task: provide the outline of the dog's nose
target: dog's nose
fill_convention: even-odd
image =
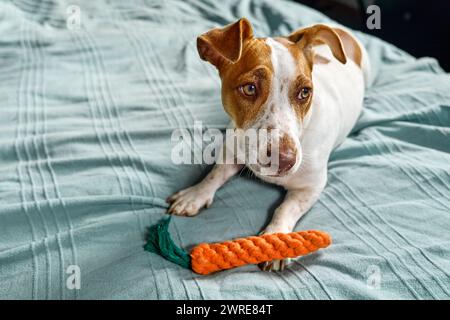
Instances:
[[[283,135],[279,142],[278,157],[278,162],[277,175],[282,175],[288,172],[296,163],[297,156],[297,152],[294,141],[287,135]],[[270,149],[267,150],[267,155],[270,157],[272,154]],[[272,165],[272,162],[269,163]]]
[[[283,174],[287,172],[295,165],[296,161],[296,154],[294,150],[290,149],[286,150],[280,150],[279,157],[278,175],[279,174]]]

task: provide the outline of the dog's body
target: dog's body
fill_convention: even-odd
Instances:
[[[262,175],[258,165],[247,165],[255,174],[265,181],[283,186],[287,191],[284,202],[277,208],[271,221],[263,233],[292,232],[298,220],[313,206],[326,184],[327,178],[327,164],[331,151],[342,142],[352,129],[362,109],[364,90],[369,71],[368,58],[364,49],[349,32],[342,29],[319,25],[299,30],[285,38],[254,38],[250,23],[244,18],[222,29],[214,29],[198,38],[199,55],[217,67],[222,80],[222,101],[236,128],[275,129],[279,130],[279,165],[278,174],[270,176]],[[168,199],[170,213],[191,216],[197,214],[202,207],[211,205],[215,192],[231,177],[242,169],[242,164],[217,164],[202,182],[175,194]],[[279,270],[284,268],[286,261],[276,261],[262,265],[263,270]]]

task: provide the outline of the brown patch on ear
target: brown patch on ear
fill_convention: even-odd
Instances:
[[[252,27],[250,23],[245,17],[236,22],[228,25],[222,28],[215,28],[203,34],[197,38],[197,48],[201,59],[205,60],[219,68],[225,63],[235,63],[240,59],[242,52],[244,41],[251,39],[253,35]]]
[[[335,58],[342,63],[345,64],[347,60],[345,54],[343,46],[338,34],[331,28],[325,25],[318,24],[311,27],[300,29],[296,31],[287,37],[290,41],[294,42],[304,51],[305,55],[312,65],[314,58],[311,48],[321,44],[325,44],[329,46]]]
[[[277,41],[287,47],[291,46],[294,43],[285,37],[275,37],[273,38],[276,42]]]
[[[362,51],[360,46],[353,36],[346,31],[342,29],[337,28],[333,28],[333,29],[339,36],[345,50],[346,56],[350,58],[352,60],[360,67],[362,66]]]

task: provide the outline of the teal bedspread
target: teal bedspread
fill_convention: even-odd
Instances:
[[[328,18],[308,8],[287,1],[143,1],[45,1],[18,0],[0,4],[0,298],[51,299],[131,298],[146,299],[201,299],[224,298],[299,299],[388,298],[450,299],[450,76],[443,72],[435,60],[428,58],[416,59],[379,39],[358,33],[358,37],[367,47],[373,67],[372,87],[367,91],[363,113],[352,135],[333,153],[329,166],[329,183],[316,205],[297,225],[297,229],[323,229],[333,236],[334,244],[322,252],[298,259],[284,273],[263,273],[255,266],[248,266],[203,277],[143,250],[147,227],[163,217],[166,207],[164,200],[170,194],[199,180],[209,168],[205,165],[176,165],[171,162],[171,132],[178,127],[192,128],[196,119],[209,127],[226,128],[228,119],[221,107],[219,79],[214,68],[199,59],[195,47],[195,37],[212,27],[225,24],[244,16],[250,19],[258,36],[286,34],[299,27],[318,22],[328,22]],[[171,229],[175,240],[184,247],[205,241],[216,241],[256,234],[264,227],[277,204],[282,200],[283,190],[242,173],[217,192],[214,205],[194,218],[175,217]],[[76,12],[79,7],[81,28],[77,28]]]

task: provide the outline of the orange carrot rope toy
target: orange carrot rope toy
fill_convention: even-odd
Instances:
[[[168,230],[170,218],[161,221],[158,225],[150,227],[148,243],[144,246],[145,250],[162,255],[166,259],[179,265],[187,268],[191,268],[195,272],[204,275],[217,271],[224,270],[249,264],[256,264],[277,259],[281,259],[292,258],[305,255],[326,247],[331,243],[331,238],[327,233],[315,230],[286,233],[267,234],[259,236],[253,236],[220,243],[209,244],[205,243],[196,246],[192,249],[190,254],[176,245],[171,238]]]

